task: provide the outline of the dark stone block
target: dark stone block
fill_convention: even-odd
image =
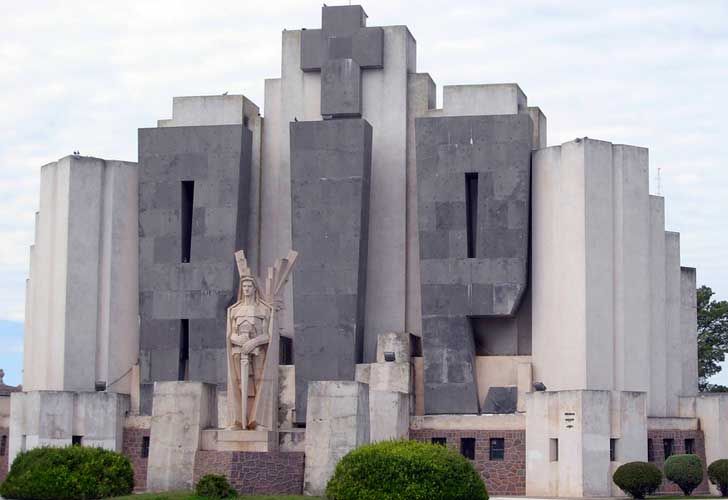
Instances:
[[[483,413],[496,414],[506,414],[515,413],[517,410],[517,387],[491,387],[488,391],[483,407]]]
[[[291,182],[293,246],[300,254],[293,272],[293,304],[295,325],[294,357],[296,368],[296,422],[305,423],[308,381],[316,380],[353,380],[356,363],[362,362],[364,342],[375,343],[377,339],[364,339],[364,322],[368,233],[369,191],[372,128],[362,119],[291,123]]]
[[[479,409],[473,372],[475,351],[469,317],[511,317],[517,313],[527,284],[531,146],[532,122],[528,114],[516,115],[417,118],[415,123],[418,194],[418,216],[421,268],[423,331],[423,354],[425,358],[425,400],[427,413],[474,413]],[[468,203],[475,203],[471,223],[475,226],[474,257],[468,258],[468,239],[472,233],[468,225]],[[466,196],[466,174],[477,174],[477,199]],[[464,262],[471,263],[469,270],[463,268]],[[508,259],[508,266],[504,267],[504,259]]]
[[[140,129],[139,133],[140,281],[140,358],[143,364],[142,382],[150,384],[159,380],[178,380],[181,349],[180,319],[190,319],[189,340],[189,379],[215,383],[225,383],[225,363],[218,353],[224,348],[226,307],[234,301],[237,288],[237,272],[233,253],[247,246],[252,132],[241,125],[225,125]],[[183,203],[192,203],[189,231],[191,238],[189,262],[183,262]],[[183,198],[182,180],[195,182],[191,201]]]
[[[356,117],[361,116],[362,103],[361,98],[361,68],[352,58],[345,59],[333,59],[324,63],[321,81],[321,115],[329,117]]]

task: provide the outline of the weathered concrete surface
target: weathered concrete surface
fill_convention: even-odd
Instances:
[[[448,413],[477,413],[479,408],[474,370],[475,346],[470,317],[485,316],[512,316],[517,312],[527,285],[531,146],[533,125],[529,114],[514,115],[429,118],[417,118],[417,175],[421,286],[423,351],[425,362],[425,410],[427,414]],[[468,259],[466,177],[470,173],[477,173],[477,216],[474,223],[477,228],[474,257]]]
[[[308,384],[308,411],[306,425],[307,438],[305,447],[306,459],[304,477],[304,494],[313,496],[322,495],[338,461],[351,450],[369,442],[370,435],[369,418],[369,391],[367,385],[352,381],[316,381]]]
[[[216,420],[215,385],[196,382],[156,382],[154,388],[153,411],[151,423],[149,456],[147,468],[147,490],[154,491],[189,490],[193,488],[193,474],[195,455],[200,446],[201,431],[213,425]]]
[[[383,362],[369,364],[369,405],[370,437],[372,442],[394,439],[399,439],[408,437],[412,386],[411,375],[411,365],[407,357],[407,361]],[[380,344],[384,344],[383,340],[387,334],[380,336]]]
[[[372,130],[366,120],[356,119],[291,123],[291,191],[293,210],[292,234],[293,246],[300,255],[293,273],[293,310],[295,321],[296,422],[306,422],[306,396],[309,382],[317,380],[353,380],[355,366],[363,357],[367,264],[369,201],[371,164]]]
[[[121,451],[125,415],[129,408],[129,396],[111,392],[34,391],[12,393],[11,399],[9,449],[9,459],[11,463],[18,453],[42,446],[67,446],[71,444],[73,436],[81,436],[83,445],[103,448],[115,451]]]
[[[36,216],[35,244],[31,248],[29,278],[27,282],[23,386],[26,391],[46,390],[93,391],[96,380],[115,384],[107,390],[129,394],[130,388],[130,369],[138,357],[138,331],[137,230],[135,221],[137,212],[137,164],[77,156],[69,156],[41,167],[40,209]]]
[[[647,414],[648,398],[646,392],[615,392],[611,393],[611,404],[610,408],[611,424],[610,438],[615,440],[615,460],[610,463],[610,479],[619,466],[630,462],[647,460],[647,439],[648,423]],[[616,496],[626,495],[611,480],[611,495]]]
[[[247,247],[248,234],[252,131],[241,125],[170,127],[139,130],[139,156],[140,160],[139,201],[140,359],[142,384],[150,387],[153,382],[186,379],[223,384],[226,379],[225,342],[226,309],[234,300],[238,281],[233,252]],[[191,223],[191,247],[189,262],[183,262],[182,253],[182,181],[194,181]],[[182,354],[182,319],[189,322],[188,352]],[[150,391],[143,388],[141,408],[148,410]],[[188,358],[186,374],[180,359],[186,354]]]
[[[650,277],[649,291],[650,305],[650,349],[649,368],[650,376],[648,412],[650,416],[663,417],[667,415],[666,398],[667,369],[666,360],[666,304],[665,299],[666,293],[665,272],[665,211],[664,198],[651,195],[650,200],[649,254]]]
[[[696,268],[681,267],[681,294],[680,317],[680,331],[682,342],[682,360],[680,364],[682,371],[682,396],[694,396],[698,394],[698,365],[697,342],[697,313]]]

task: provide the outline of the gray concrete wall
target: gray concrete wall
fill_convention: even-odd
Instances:
[[[474,371],[474,342],[469,317],[488,316],[512,316],[517,312],[527,285],[530,171],[530,156],[533,125],[529,115],[505,115],[499,116],[417,118],[417,175],[423,342],[425,365],[425,413],[477,413],[479,409]],[[475,244],[475,258],[467,258],[466,187],[465,174],[469,172],[478,172],[477,238]]]
[[[241,125],[214,126],[180,126],[139,130],[139,261],[141,334],[140,357],[142,384],[178,379],[180,351],[180,327],[182,319],[189,319],[189,380],[224,383],[226,376],[225,346],[226,308],[234,302],[238,279],[233,252],[247,248],[249,219],[252,131]],[[181,262],[181,181],[194,181],[194,195],[190,262]],[[142,390],[142,400],[150,398],[150,390]],[[148,409],[148,402],[142,401],[142,407]]]
[[[665,296],[666,292],[665,277],[665,211],[664,198],[650,195],[649,257],[650,275],[649,295],[650,299],[650,351],[649,364],[650,378],[648,411],[650,416],[663,417],[667,415],[666,398],[666,377],[667,373],[666,356],[666,308]]]
[[[292,231],[293,245],[300,255],[293,272],[293,311],[295,320],[296,422],[306,422],[306,397],[309,382],[317,380],[353,380],[355,365],[362,361],[364,350],[367,277],[367,261],[372,142],[372,128],[364,119],[291,123],[291,191],[293,211]]]
[[[681,295],[680,318],[680,335],[682,342],[682,359],[680,363],[682,374],[682,391],[681,396],[696,396],[698,392],[698,365],[697,342],[697,305],[696,272],[695,268],[681,267]]]

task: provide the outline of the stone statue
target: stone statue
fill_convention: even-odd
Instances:
[[[235,253],[240,279],[237,301],[228,308],[226,341],[228,364],[228,383],[227,388],[228,410],[228,424],[230,429],[253,429],[259,426],[272,430],[277,430],[278,367],[280,334],[277,324],[277,314],[282,309],[280,293],[290,273],[298,253],[291,251],[286,259],[280,259],[269,269],[264,290],[249,268],[243,250]]]

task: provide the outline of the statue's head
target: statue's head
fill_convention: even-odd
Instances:
[[[243,297],[248,298],[254,298],[256,294],[257,290],[257,286],[253,277],[243,277],[241,280],[241,292]]]

